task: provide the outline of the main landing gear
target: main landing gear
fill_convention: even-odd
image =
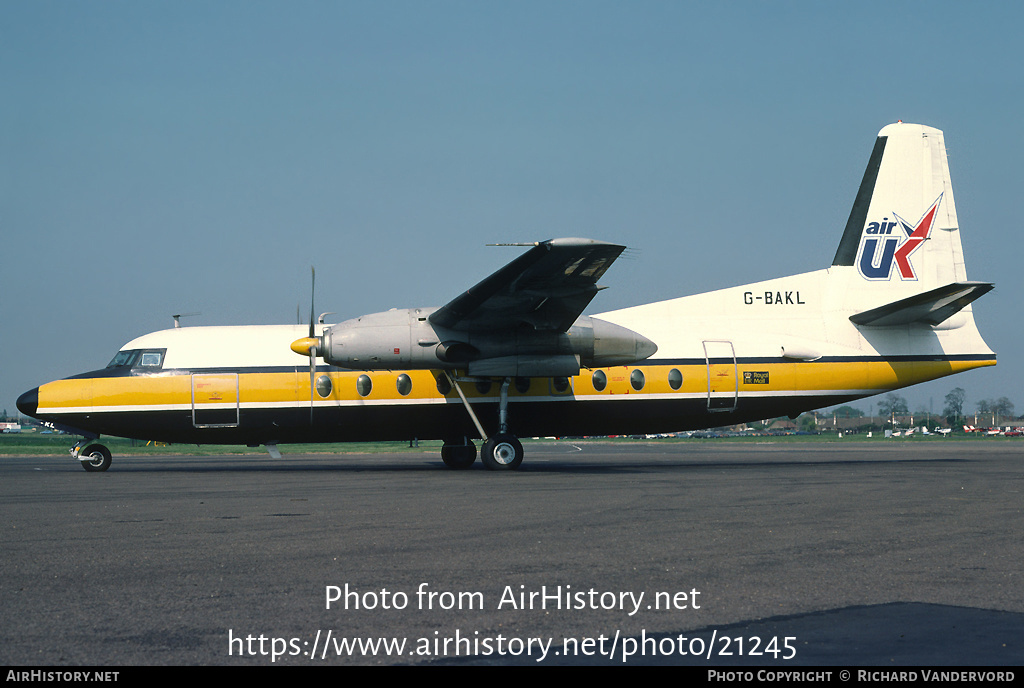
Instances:
[[[523,446],[516,436],[509,432],[507,420],[508,392],[512,379],[507,376],[502,382],[499,398],[499,432],[489,438],[454,376],[446,373],[461,399],[481,437],[485,438],[480,455],[481,461],[487,470],[515,470],[521,465],[524,455]],[[476,446],[467,438],[463,438],[461,444],[446,442],[442,448],[442,459],[449,468],[463,469],[468,468],[474,463],[476,456]]]
[[[476,447],[474,443],[467,438],[462,438],[461,443],[454,443],[445,442],[441,450],[441,457],[443,461],[448,468],[459,470],[470,468],[476,459]]]
[[[524,451],[521,442],[513,435],[506,432],[492,436],[485,442],[481,451],[481,460],[485,467],[491,470],[514,470],[518,468],[524,459]]]
[[[88,472],[102,472],[107,470],[110,466],[112,461],[112,457],[111,453],[107,447],[101,444],[95,443],[82,447],[89,440],[82,440],[71,449],[71,453],[74,458],[79,460],[83,468]]]

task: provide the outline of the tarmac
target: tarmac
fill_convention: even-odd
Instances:
[[[918,441],[818,443],[531,443],[519,472],[447,471],[436,454],[305,455],[300,447],[282,447],[285,457],[116,457],[108,473],[87,473],[68,457],[0,457],[0,663],[7,666],[509,664],[760,666],[913,667],[1015,666],[1024,663],[1024,441],[958,442],[936,438]]]

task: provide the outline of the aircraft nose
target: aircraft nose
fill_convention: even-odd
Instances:
[[[38,406],[38,387],[21,395],[17,401],[17,407],[21,413],[30,416],[35,416]]]

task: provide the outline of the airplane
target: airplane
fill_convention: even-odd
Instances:
[[[94,440],[106,435],[174,443],[263,445],[276,458],[281,443],[440,439],[443,464],[453,469],[468,469],[478,459],[489,470],[516,470],[525,457],[520,437],[648,434],[701,429],[802,413],[997,363],[975,325],[971,303],[994,287],[991,283],[968,281],[942,131],[899,121],[880,130],[831,266],[815,271],[587,316],[582,315],[602,286],[597,283],[626,247],[593,239],[563,238],[533,243],[515,259],[442,307],[397,309],[326,325],[310,311],[309,326],[174,327],[128,341],[105,368],[44,384],[21,395],[16,404],[23,413],[84,437],[70,451],[87,471],[105,471],[111,464],[110,450]]]

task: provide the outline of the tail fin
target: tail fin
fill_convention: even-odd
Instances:
[[[914,124],[896,123],[883,128],[879,133],[832,266],[854,267],[860,279],[853,278],[851,285],[861,298],[853,299],[862,308],[870,305],[873,312],[863,312],[852,318],[856,323],[883,326],[920,320],[934,325],[937,317],[944,321],[992,288],[988,283],[968,282],[943,137],[941,130]]]

